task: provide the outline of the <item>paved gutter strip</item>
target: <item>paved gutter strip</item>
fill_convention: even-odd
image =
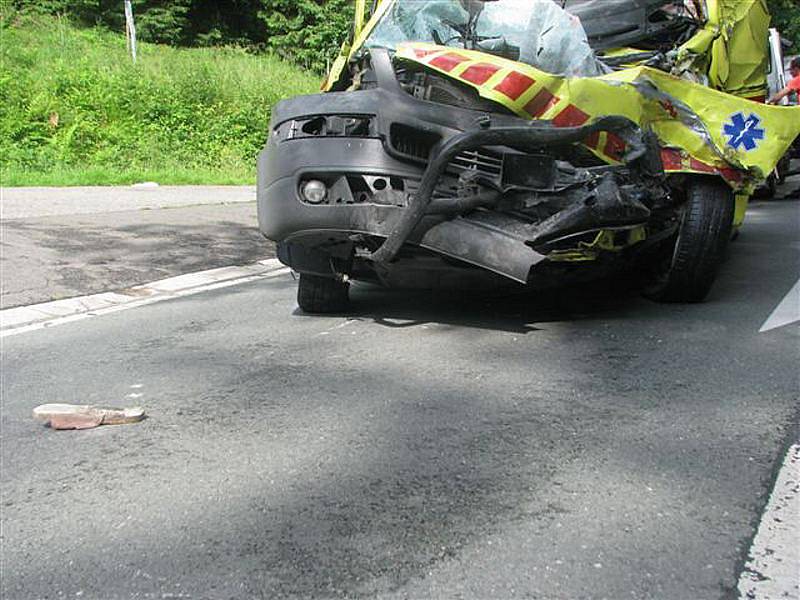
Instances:
[[[788,451],[761,521],[749,555],[749,559],[740,577],[738,588],[741,598],[751,600],[800,599],[800,510],[800,443],[796,443]]]
[[[289,269],[284,267],[277,259],[268,259],[249,265],[224,267],[170,278],[130,288],[122,291],[97,294],[8,309],[0,311],[0,338],[83,319],[121,311],[174,298],[186,296],[289,273]]]

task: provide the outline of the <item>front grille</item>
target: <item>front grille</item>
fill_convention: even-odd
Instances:
[[[464,151],[451,161],[448,169],[460,172],[468,171],[479,172],[491,178],[500,178],[503,170],[503,155],[482,148],[475,150]]]
[[[440,135],[397,123],[393,123],[390,130],[390,140],[392,148],[397,152],[405,156],[422,161],[428,161],[435,146],[442,140]],[[478,172],[492,179],[498,179],[503,175],[503,155],[483,148],[463,152],[450,162],[447,169],[450,174],[460,175],[464,172]]]
[[[432,132],[428,132],[397,123],[391,124],[390,135],[390,141],[392,146],[395,151],[408,157],[420,160],[427,160],[429,157],[434,146],[441,140],[441,136]]]

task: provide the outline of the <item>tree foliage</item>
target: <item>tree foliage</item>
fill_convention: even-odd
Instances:
[[[770,9],[773,16],[773,23],[785,38],[793,42],[792,52],[796,54],[800,53],[800,3],[796,0],[769,0]]]
[[[332,59],[346,37],[353,19],[354,7],[352,0],[328,0],[323,3],[312,0],[261,0],[262,8],[259,12],[259,17],[266,27],[268,46],[279,54],[299,62],[305,67],[320,70],[324,69],[328,61]]]
[[[263,1],[257,0],[132,0],[138,33],[143,41],[190,46],[225,45],[257,45],[266,43],[266,32],[263,24],[258,19],[258,13],[263,7]],[[97,25],[120,31],[124,25],[124,0],[13,0],[12,5],[18,10],[33,12],[68,15],[80,24],[91,26]]]

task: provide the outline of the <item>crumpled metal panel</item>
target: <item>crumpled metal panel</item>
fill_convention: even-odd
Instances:
[[[707,76],[711,87],[736,95],[748,98],[763,98],[767,92],[767,73],[769,61],[768,46],[768,33],[771,17],[765,0],[706,0],[708,19],[702,29],[679,49],[679,61],[684,69],[692,69]]]
[[[397,58],[416,63],[475,88],[481,96],[501,104],[523,118],[551,120],[555,126],[578,126],[607,115],[623,116],[656,134],[665,150],[665,170],[673,172],[695,172],[721,175],[735,187],[746,187],[769,174],[800,132],[800,108],[775,107],[759,104],[688,81],[648,67],[636,67],[593,78],[569,78],[544,72],[522,63],[474,51],[416,43],[399,46]],[[600,133],[585,142],[597,156],[612,164],[618,162],[625,146],[615,135]]]

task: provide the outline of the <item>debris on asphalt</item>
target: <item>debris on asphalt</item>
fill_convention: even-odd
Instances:
[[[117,425],[137,423],[145,419],[145,412],[143,408],[116,408],[82,405],[58,404],[45,404],[37,407],[32,411],[35,419],[57,430],[79,430],[95,428],[104,425]]]

